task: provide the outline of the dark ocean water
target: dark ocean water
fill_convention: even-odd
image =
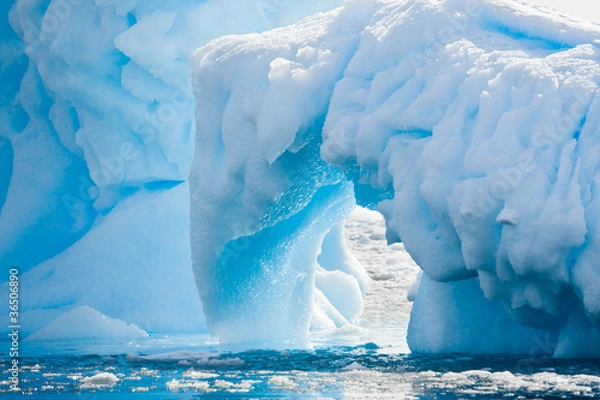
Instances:
[[[20,361],[19,391],[9,391],[9,358],[3,359],[0,393],[8,398],[34,395],[38,398],[116,399],[127,398],[196,398],[269,399],[280,398],[301,399],[346,398],[435,399],[508,398],[512,399],[555,398],[600,398],[600,362],[593,360],[558,360],[536,355],[525,357],[471,357],[458,355],[430,356],[403,354],[393,347],[379,347],[371,343],[356,346],[319,344],[302,350],[255,350],[225,349],[202,338],[180,337],[155,339],[144,343],[63,342],[25,343]]]

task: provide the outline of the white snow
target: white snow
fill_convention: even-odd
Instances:
[[[173,379],[166,383],[167,388],[172,391],[177,392],[181,390],[194,389],[192,390],[203,392],[207,392],[211,391],[209,382],[203,381],[186,381]]]
[[[219,377],[219,375],[214,373],[201,371],[195,371],[197,370],[190,369],[182,374],[182,377],[186,378],[199,379],[208,379],[215,378]]]
[[[567,2],[562,0],[525,0],[530,3],[552,8],[566,14],[596,22],[600,21],[600,8],[591,4],[591,3],[586,0],[571,0]]]

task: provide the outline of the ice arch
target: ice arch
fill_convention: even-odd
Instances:
[[[225,341],[302,338],[314,314],[328,308],[331,317],[337,308],[314,288],[320,248],[326,234],[343,219],[355,200],[378,210],[386,217],[388,241],[401,241],[424,271],[409,330],[409,345],[415,351],[451,351],[528,353],[540,340],[549,342],[544,354],[580,355],[586,342],[599,339],[594,323],[600,315],[597,179],[600,105],[597,94],[600,72],[597,26],[563,18],[548,11],[509,1],[354,1],[328,14],[318,14],[288,28],[252,35],[221,38],[198,50],[191,60],[196,107],[196,152],[191,171],[191,235],[193,267],[210,330]],[[350,282],[357,273],[341,264],[327,269]],[[351,293],[358,297],[359,277]],[[315,307],[317,298],[327,307]]]

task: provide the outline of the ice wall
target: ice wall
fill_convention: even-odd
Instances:
[[[0,150],[0,263],[3,272],[15,265],[22,275],[22,287],[36,296],[23,296],[22,312],[31,321],[21,334],[29,334],[77,306],[89,306],[104,314],[150,331],[198,331],[204,329],[204,320],[192,273],[189,246],[189,196],[186,181],[193,153],[194,105],[188,62],[193,51],[214,38],[228,34],[261,31],[292,22],[321,10],[328,10],[342,2],[337,0],[292,2],[284,0],[179,0],[166,2],[151,0],[5,0],[0,6]],[[0,284],[7,281],[9,272],[0,277]],[[0,294],[7,292],[6,282],[0,286]],[[2,302],[0,312],[5,314],[7,304]]]
[[[416,301],[408,341],[413,351],[527,352],[541,333],[554,340],[549,352],[563,356],[577,353],[596,332],[593,324],[600,319],[597,174],[600,103],[597,94],[600,77],[599,26],[509,0],[469,1],[447,0],[347,1],[342,9],[314,16],[287,28],[255,35],[220,38],[197,51],[191,60],[197,123],[196,156],[191,169],[192,247],[194,270],[211,330],[220,336],[239,339],[230,333],[244,330],[246,337],[294,336],[288,318],[307,320],[307,280],[314,279],[316,249],[327,227],[337,224],[345,212],[335,202],[348,202],[351,181],[357,202],[382,211],[386,219],[388,241],[401,241],[425,273]],[[276,330],[270,326],[274,309],[277,314]],[[477,316],[494,316],[489,324]],[[472,342],[465,338],[485,338],[485,342]],[[205,227],[222,226],[217,234]]]

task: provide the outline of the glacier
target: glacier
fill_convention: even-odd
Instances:
[[[196,52],[191,61],[196,107],[196,150],[190,173],[192,254],[194,271],[210,330],[226,341],[292,338],[304,335],[310,322],[311,282],[317,279],[319,247],[328,230],[346,217],[352,201],[380,212],[385,216],[389,243],[401,241],[423,271],[417,292],[408,333],[409,345],[414,352],[529,353],[539,351],[556,357],[600,355],[586,344],[597,341],[600,306],[598,227],[598,138],[600,63],[600,26],[513,1],[371,1],[351,0],[335,11],[311,16],[292,26],[259,34],[218,38]]]
[[[304,345],[312,332],[333,332],[358,320],[370,279],[344,243],[343,222],[358,204],[384,215],[388,243],[401,242],[424,272],[409,294],[414,302],[407,338],[412,352],[539,354],[560,357],[600,357],[599,197],[597,193],[600,26],[512,0],[245,0],[177,0],[166,3],[153,0],[17,0],[0,4],[0,124],[0,265],[19,268],[23,332],[30,340],[137,337],[161,333],[209,331],[223,343]],[[8,294],[8,273],[0,278],[0,296]],[[8,314],[8,304],[0,301],[0,313]]]

